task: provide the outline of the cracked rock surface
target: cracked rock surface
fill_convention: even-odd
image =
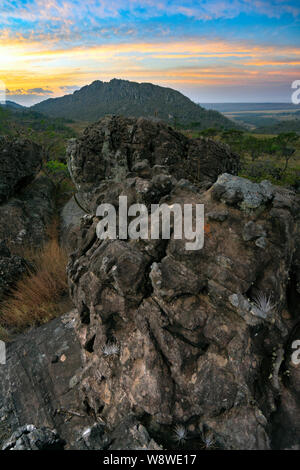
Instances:
[[[78,310],[76,330],[82,347],[84,368],[78,379],[81,399],[98,416],[116,430],[129,414],[143,424],[156,442],[166,447],[171,446],[173,426],[184,426],[189,436],[189,445],[200,446],[204,432],[209,432],[218,447],[229,449],[297,448],[299,444],[299,366],[291,369],[288,345],[296,333],[295,326],[299,320],[299,265],[297,253],[299,203],[292,192],[264,182],[257,184],[233,175],[237,161],[214,142],[189,142],[161,124],[113,117],[104,119],[86,130],[83,138],[71,142],[69,150],[69,167],[81,199],[90,215],[83,218],[78,232],[77,249],[71,254],[68,269],[71,296]],[[100,202],[111,202],[118,212],[119,195],[128,196],[128,205],[137,202],[143,203],[149,208],[152,203],[204,204],[206,217],[204,248],[198,251],[186,251],[186,239],[154,240],[99,240],[96,235],[97,217],[93,215]],[[288,424],[294,431],[284,438],[286,423],[278,417],[288,408]],[[259,293],[269,303],[266,307],[258,303]],[[196,182],[192,176],[199,164],[200,176]],[[114,344],[110,354],[105,354],[105,346]],[[215,147],[217,156],[210,159],[210,153]]]

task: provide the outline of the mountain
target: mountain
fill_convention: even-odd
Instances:
[[[160,119],[166,122],[185,127],[190,124],[199,129],[210,127],[227,128],[237,127],[237,125],[216,111],[206,110],[192,101],[181,93],[175,90],[147,83],[138,83],[125,80],[113,79],[109,82],[95,81],[91,84],[76,91],[72,94],[57,98],[51,98],[35,105],[30,109],[55,117],[61,117],[84,121],[95,121],[108,114],[115,114],[130,117],[143,117]]]
[[[5,103],[0,103],[3,107],[11,109],[15,111],[20,111],[26,109],[25,107],[19,104],[12,101],[6,100]]]

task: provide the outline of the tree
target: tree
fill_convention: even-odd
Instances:
[[[212,138],[216,136],[217,135],[219,131],[217,129],[213,128],[208,128],[203,130],[200,132],[200,136],[201,135],[204,137]]]
[[[243,144],[243,149],[245,149],[247,153],[251,154],[251,159],[253,163],[257,158],[258,158],[259,154],[263,152],[264,148],[264,142],[262,139],[258,139],[253,136],[249,136],[244,139]]]
[[[222,140],[226,142],[233,149],[238,152],[240,152],[242,148],[242,144],[244,135],[244,132],[239,130],[233,129],[229,129],[231,130],[226,130],[222,132],[221,136]]]
[[[282,133],[278,135],[275,139],[275,142],[277,146],[279,155],[284,159],[285,163],[284,162],[284,167],[281,172],[282,176],[284,175],[287,170],[289,162],[293,155],[295,154],[296,150],[295,145],[299,139],[299,136],[294,132],[288,132],[286,133]]]

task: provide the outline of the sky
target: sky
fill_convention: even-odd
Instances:
[[[195,0],[0,0],[0,91],[6,89],[6,98],[21,104],[30,105],[51,97],[63,96],[95,80],[107,81],[117,78],[141,82],[148,82],[177,89],[196,102],[291,102],[291,85],[294,80],[300,80],[300,0]]]

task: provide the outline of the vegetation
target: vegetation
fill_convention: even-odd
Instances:
[[[150,83],[138,83],[125,80],[114,79],[109,82],[96,81],[89,85],[82,88],[71,95],[67,95],[60,98],[50,99],[41,102],[32,107],[32,110],[40,112],[49,116],[93,122],[108,114],[120,114],[131,117],[144,117],[164,120],[178,129],[190,127],[197,129],[203,129],[209,127],[214,127],[227,129],[236,125],[220,113],[216,111],[204,109],[179,92],[170,88],[161,87]]]
[[[18,136],[28,138],[37,143],[42,147],[44,161],[53,160],[57,160],[64,161],[65,157],[65,148],[67,140],[77,135],[75,131],[72,127],[72,121],[59,118],[50,118],[39,113],[29,110],[15,110],[0,106],[0,135]]]
[[[66,270],[67,259],[67,255],[63,248],[59,245],[58,238],[58,219],[55,219],[49,229],[49,239],[40,249],[24,248],[22,254],[29,264],[28,271],[16,284],[10,296],[7,297],[0,306],[0,337],[7,339],[7,331],[15,333],[22,330],[27,327],[40,324],[45,323],[51,319],[64,313],[69,306]]]
[[[28,271],[15,285],[13,289],[0,305],[0,338],[7,341],[11,335],[22,330],[27,327],[44,323],[66,311],[71,306],[69,301],[66,274],[67,254],[59,244],[59,212],[62,206],[70,197],[74,190],[65,161],[65,151],[67,140],[77,135],[76,131],[72,127],[72,121],[59,118],[50,118],[34,111],[0,106],[0,134],[16,137],[28,138],[42,146],[43,156],[43,170],[52,180],[55,184],[56,190],[55,194],[56,214],[48,230],[48,239],[40,248],[20,247],[15,251],[28,262]]]
[[[292,187],[295,189],[300,189],[300,136],[294,132],[282,132],[277,135],[264,135],[233,129],[220,131],[215,128],[208,128],[200,132],[194,131],[185,131],[186,135],[196,138],[201,136],[214,139],[226,143],[230,148],[241,156],[241,161],[240,176],[245,177],[257,182],[268,179],[274,184]]]
[[[259,127],[255,130],[256,133],[265,134],[277,134],[281,132],[295,132],[299,134],[300,136],[300,120],[299,118],[297,119],[291,119],[283,121],[276,121],[272,124],[267,126],[265,122]]]
[[[244,145],[242,155],[241,175],[249,178],[255,181],[260,181],[264,179],[268,179],[274,184],[286,186],[290,186],[296,189],[300,189],[300,137],[292,132],[287,133],[281,133],[274,137],[266,137],[258,138],[251,135],[251,145],[248,146],[249,141],[247,137],[244,140]]]

